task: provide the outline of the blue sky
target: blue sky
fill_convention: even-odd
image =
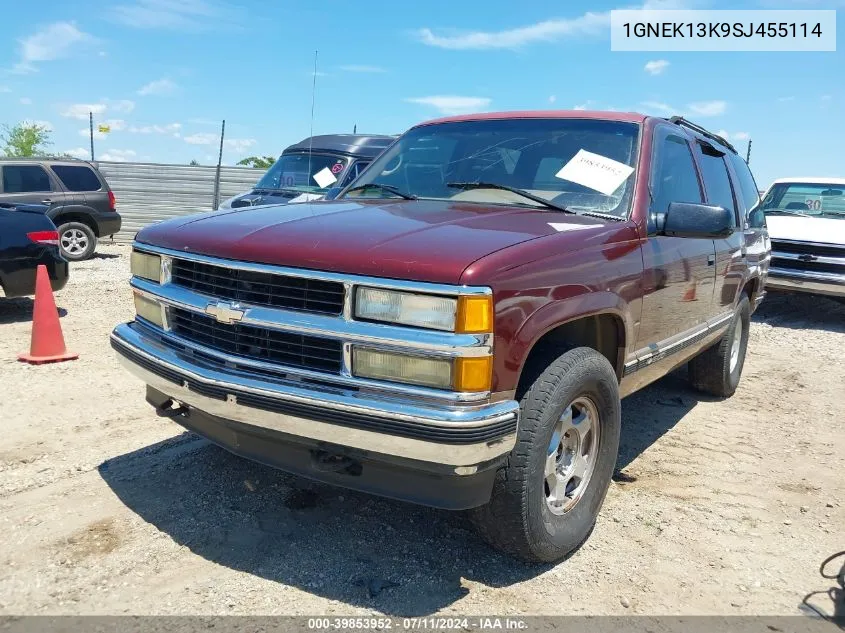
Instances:
[[[681,113],[713,130],[725,132],[743,154],[749,137],[753,139],[751,164],[760,185],[788,175],[845,176],[845,46],[832,53],[639,53],[610,51],[608,10],[634,7],[637,3],[487,0],[345,1],[265,0],[69,0],[47,3],[0,0],[5,37],[0,44],[0,124],[39,120],[51,126],[54,150],[87,156],[88,110],[95,111],[95,124],[109,122],[113,132],[94,141],[98,159],[215,163],[220,119],[228,121],[223,161],[229,165],[250,154],[278,155],[285,146],[309,136],[314,50],[319,50],[314,133],[352,132],[400,133],[416,122],[445,114],[488,110],[582,108],[632,110],[661,115]],[[703,0],[649,0],[647,5],[668,8],[837,8],[837,31],[845,33],[844,0],[754,0],[739,5]]]

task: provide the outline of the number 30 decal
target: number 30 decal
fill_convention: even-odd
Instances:
[[[804,202],[809,210],[820,210],[822,205],[820,199],[808,199]]]

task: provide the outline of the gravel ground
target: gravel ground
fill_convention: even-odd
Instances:
[[[700,397],[675,373],[624,401],[620,481],[613,484],[591,539],[568,560],[557,565],[527,566],[492,552],[474,534],[461,514],[431,510],[311,483],[235,457],[157,417],[143,400],[143,386],[119,367],[107,342],[111,327],[131,318],[127,246],[103,245],[97,258],[72,267],[72,281],[56,296],[68,348],[81,354],[79,361],[33,368],[14,360],[29,344],[32,301],[0,299],[0,420],[4,437],[0,450],[0,609],[3,614],[492,614],[795,614],[806,594],[832,587],[817,571],[822,559],[845,548],[845,389],[845,306],[822,298],[781,296],[768,299],[754,318],[744,375],[737,395],[723,403]],[[824,593],[811,601],[829,613],[834,606]]]

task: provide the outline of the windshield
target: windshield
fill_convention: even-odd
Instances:
[[[440,123],[413,128],[381,155],[342,197],[357,198],[388,198],[397,196],[389,187],[408,196],[471,203],[555,209],[513,191],[520,190],[574,212],[592,212],[627,217],[634,180],[632,176],[637,157],[639,126],[631,123],[589,119],[505,119]],[[489,184],[494,186],[467,186],[467,183]],[[376,187],[361,187],[372,182]]]
[[[258,189],[287,190],[305,193],[324,193],[341,178],[349,159],[340,156],[313,153],[309,159],[309,153],[292,153],[282,155],[268,170],[254,188]]]
[[[762,208],[767,215],[787,214],[814,217],[837,218],[845,218],[845,184],[837,185],[818,183],[780,183],[774,185],[764,198]]]

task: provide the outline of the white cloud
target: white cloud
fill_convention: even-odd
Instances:
[[[128,131],[131,133],[148,134],[169,134],[178,137],[182,126],[180,123],[171,123],[169,124],[160,125],[156,124],[152,125],[132,126],[128,127]]]
[[[549,42],[572,37],[598,36],[607,32],[610,25],[610,11],[588,12],[574,18],[555,18],[520,27],[498,31],[475,31],[459,32],[451,29],[439,35],[428,28],[419,29],[413,33],[419,41],[426,45],[445,49],[462,50],[518,49],[528,44],[539,42]],[[653,9],[684,9],[689,0],[646,0],[639,6],[630,8]]]
[[[554,104],[556,102],[557,98],[555,95],[552,95],[548,97],[548,100],[550,104]]]
[[[787,96],[783,97],[778,97],[777,100],[779,102],[788,102],[793,101],[795,100],[795,96]]]
[[[727,109],[727,102],[720,100],[691,103],[684,108],[678,108],[666,103],[655,101],[645,101],[641,103],[646,113],[664,116],[675,116],[673,115],[686,116],[711,117],[724,114]]]
[[[595,104],[594,100],[589,100],[582,104],[577,104],[573,106],[573,110],[577,110],[579,111],[586,110]]]
[[[691,103],[687,106],[691,112],[697,115],[706,117],[723,115],[727,108],[727,102],[720,100],[702,102]]]
[[[338,67],[343,71],[347,72],[360,73],[384,73],[388,71],[381,67],[376,66],[362,65],[346,65]]]
[[[20,97],[19,102],[23,105],[30,105],[33,103],[31,98],[25,97]]]
[[[82,159],[86,159],[90,158],[90,149],[81,147],[77,147],[79,148],[68,149],[63,152],[77,158]]]
[[[441,95],[405,99],[406,102],[419,104],[429,106],[434,108],[444,115],[454,115],[474,112],[485,108],[491,103],[491,99],[484,97],[450,96]]]
[[[169,79],[165,78],[152,81],[141,87],[137,92],[137,94],[142,96],[155,95],[163,95],[172,94],[177,89],[177,85]]]
[[[107,101],[109,107],[116,112],[129,113],[133,111],[135,107],[135,102],[130,100],[122,99],[124,100]]]
[[[19,62],[13,67],[13,72],[23,74],[37,71],[36,64],[40,62],[51,61],[68,57],[81,48],[86,48],[98,40],[94,37],[78,29],[74,22],[57,22],[39,29],[33,34],[19,40]]]
[[[103,114],[107,109],[107,105],[103,103],[99,103],[97,104],[74,104],[67,107],[61,114],[62,116],[82,120],[88,120],[89,116],[89,113],[93,113],[95,116]]]
[[[745,141],[750,139],[750,134],[746,132],[741,131],[739,132],[731,133],[723,129],[721,129],[715,133],[727,140],[740,141]]]
[[[668,69],[670,62],[666,60],[652,60],[647,62],[644,67],[644,70],[648,73],[652,75],[660,75]]]
[[[212,133],[198,133],[183,137],[184,141],[193,145],[209,145],[219,141],[219,136]]]
[[[136,152],[132,150],[109,149],[104,153],[98,156],[98,159],[103,161],[120,162],[126,162],[131,160],[136,156]]]
[[[91,131],[89,127],[78,129],[78,135],[82,137],[89,138],[91,134]],[[94,127],[93,132],[93,137],[96,139],[105,139],[108,135],[99,131],[97,127]]]
[[[228,139],[224,140],[224,147],[238,153],[243,153],[247,149],[257,144],[256,139]]]
[[[213,27],[232,24],[231,10],[223,3],[216,0],[136,0],[133,2],[119,5],[112,8],[109,14],[110,19],[127,26],[144,29],[162,29],[184,31],[197,31]]]
[[[0,93],[10,93],[12,92],[10,88],[6,86],[0,86]]]
[[[488,31],[474,31],[462,33],[436,34],[429,28],[423,28],[416,31],[416,38],[426,45],[446,49],[459,50],[517,49],[531,43],[542,41],[549,42],[567,37],[599,34],[608,28],[610,21],[609,12],[597,13],[589,12],[576,18],[547,20],[526,26],[494,32]]]

